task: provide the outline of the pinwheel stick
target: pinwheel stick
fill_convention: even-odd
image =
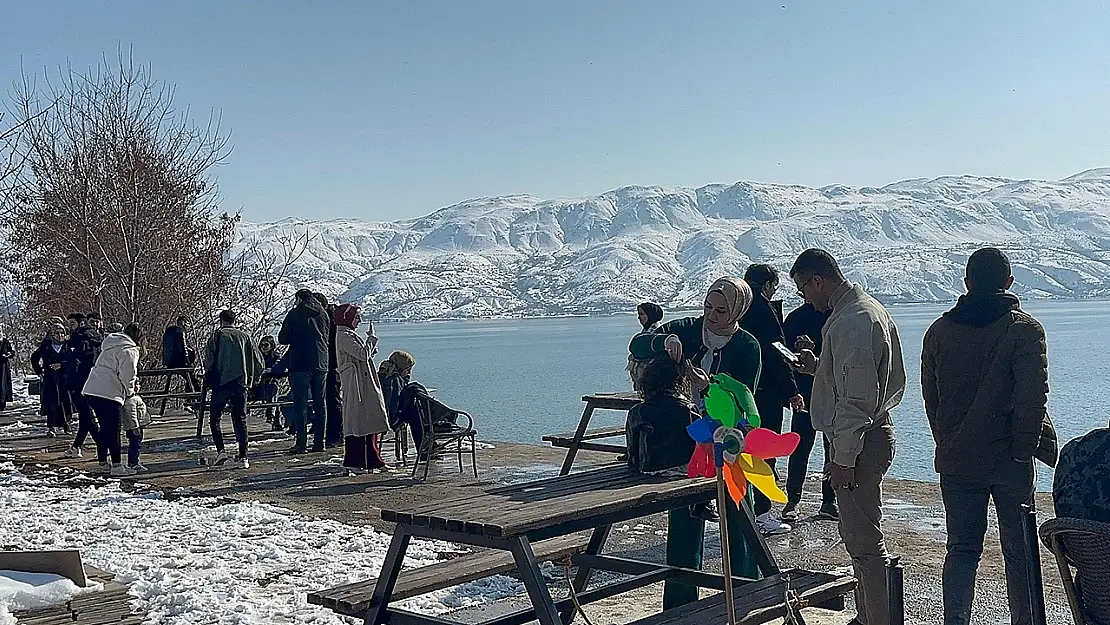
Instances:
[[[722,551],[725,599],[728,612],[728,625],[736,625],[736,619],[734,607],[734,594],[731,568],[730,545],[728,529],[727,512],[730,502],[725,483],[723,468],[723,444],[714,444],[714,458],[716,470],[717,501],[719,514],[720,536]]]

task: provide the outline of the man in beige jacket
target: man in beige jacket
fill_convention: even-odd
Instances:
[[[889,314],[882,305],[844,277],[835,259],[826,250],[808,249],[797,258],[790,272],[800,295],[818,310],[832,310],[822,331],[823,345],[820,356],[804,349],[796,370],[815,376],[810,409],[813,426],[829,438],[831,460],[826,467],[840,507],[839,530],[859,581],[856,592],[857,623],[864,625],[888,625],[886,569],[888,554],[881,525],[882,481],[894,458],[894,431],[889,412],[900,403],[907,383],[897,329]]]

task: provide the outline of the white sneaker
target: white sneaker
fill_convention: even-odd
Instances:
[[[64,458],[82,458],[82,453],[81,449],[71,446],[67,450],[63,455]]]
[[[113,477],[121,477],[134,475],[137,472],[133,469],[121,464],[122,465],[115,465],[111,467],[110,474]]]
[[[236,460],[230,465],[234,468],[247,469],[250,467],[249,461],[245,457]]]
[[[51,438],[56,438],[57,434],[54,428],[48,428],[47,436]]]
[[[219,451],[213,463],[214,466],[221,466],[229,462],[230,458],[225,451]]]
[[[776,535],[788,533],[792,530],[792,526],[783,522],[779,519],[773,517],[771,513],[768,512],[756,517],[757,525],[761,534],[766,535]]]
[[[148,472],[150,470],[141,463],[137,463],[133,465],[128,465],[129,469],[136,473]]]

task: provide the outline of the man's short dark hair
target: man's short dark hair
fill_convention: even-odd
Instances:
[[[185,315],[179,315],[176,320],[177,324],[179,325],[184,322],[188,322],[188,317]]]
[[[818,275],[827,278],[843,280],[844,276],[835,258],[827,251],[815,248],[805,250],[799,255],[790,270],[790,277]]]
[[[131,322],[123,329],[123,333],[129,336],[133,340],[137,342],[141,339],[142,335],[142,331],[140,327],[137,323]]]
[[[220,312],[218,316],[219,320],[224,323],[230,324],[234,323],[236,319],[236,315],[234,311],[230,309],[225,309]]]
[[[84,314],[76,312],[72,312],[67,315],[67,319],[73,320],[79,322],[83,322],[86,318]]]
[[[1006,254],[997,248],[989,247],[977,250],[969,257],[966,268],[967,287],[970,293],[990,293],[1004,290],[1007,282],[1012,275],[1012,266]]]
[[[312,296],[322,307],[327,308],[329,304],[327,297],[323,294],[318,292],[313,292]]]
[[[757,291],[761,289],[769,283],[778,285],[779,279],[779,272],[772,266],[768,264],[752,264],[747,269],[743,278],[749,285],[753,291]]]
[[[295,295],[295,299],[300,302],[309,302],[313,297],[313,292],[309,289],[299,289]]]

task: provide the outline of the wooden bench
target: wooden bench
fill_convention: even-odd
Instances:
[[[844,595],[852,591],[857,583],[853,578],[818,572],[790,570],[748,584],[741,587],[734,600],[734,610],[738,625],[757,625],[786,617],[788,612],[785,598],[788,590],[794,593],[792,609],[796,610],[810,606],[844,608],[840,603]],[[703,625],[707,623],[727,623],[727,609],[724,593],[718,593],[695,602],[635,621],[629,625]]]
[[[621,392],[617,393],[599,393],[583,396],[582,399],[586,404],[577,429],[573,432],[542,436],[542,440],[554,446],[568,449],[559,475],[569,475],[578,450],[583,450],[622,454],[626,451],[625,445],[593,442],[601,439],[625,437],[625,426],[617,426],[589,429],[589,425],[595,410],[609,410],[626,412],[640,400],[639,394],[632,392]]]
[[[399,574],[392,596],[392,600],[403,600],[464,583],[496,575],[514,572],[518,568],[508,552],[490,550],[467,555],[439,564],[404,570]],[[307,594],[308,603],[325,607],[343,615],[357,617],[363,616],[374,604],[372,597],[377,580],[373,578]],[[582,552],[586,547],[588,540],[584,537],[572,535],[539,542],[532,545],[538,562],[558,560]]]
[[[579,450],[623,453],[625,447],[613,444],[601,444],[587,442],[594,440],[624,436],[626,429],[623,425],[603,428],[589,429],[577,440],[577,446]],[[575,432],[562,433],[542,436],[542,440],[549,443],[554,447],[569,448],[576,443]]]

